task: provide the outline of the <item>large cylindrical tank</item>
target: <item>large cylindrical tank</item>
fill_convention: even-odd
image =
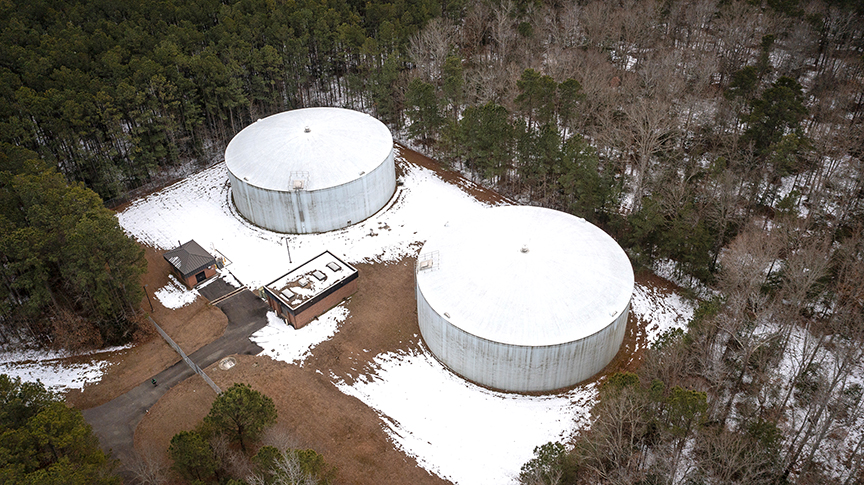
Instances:
[[[504,206],[483,211],[480,216],[451,222],[425,243],[418,258],[416,270],[416,291],[419,325],[424,342],[439,360],[459,375],[488,387],[510,391],[547,391],[570,386],[589,378],[604,368],[616,355],[625,334],[634,279],[631,263],[619,245],[602,230],[578,217],[550,209],[521,206]]]
[[[392,134],[382,122],[366,114],[341,108],[307,108],[284,112],[257,121],[244,129],[233,138],[226,149],[225,158],[232,189],[232,198],[239,212],[254,224],[275,231],[287,233],[319,233],[341,228],[366,219],[382,208],[394,193],[396,182]]]

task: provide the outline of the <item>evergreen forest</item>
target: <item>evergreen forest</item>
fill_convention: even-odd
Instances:
[[[591,424],[570,442],[541,445],[518,479],[523,484],[641,483],[864,484],[864,92],[864,4],[859,0],[438,0],[129,0],[6,0],[0,4],[0,272],[0,336],[5,341],[38,336],[50,342],[86,341],[96,345],[125,339],[133,329],[143,258],[105,209],[202,167],[219,162],[231,137],[253,121],[284,110],[314,106],[339,106],[371,113],[389,126],[398,140],[520,203],[566,210],[601,226],[623,245],[637,269],[653,270],[687,288],[703,302],[687,329],[667,333],[646,352],[637,371],[613,375],[603,385]]]
[[[13,485],[60,483],[71,485],[119,485],[123,481],[114,472],[118,462],[109,458],[100,448],[98,440],[79,410],[67,406],[59,396],[49,391],[39,382],[24,382],[0,373],[0,456],[4,457],[0,463],[0,482]]]

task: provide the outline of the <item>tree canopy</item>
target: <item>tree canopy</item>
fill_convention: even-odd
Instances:
[[[334,102],[352,92],[359,108],[374,108],[385,121],[398,123],[400,108],[393,87],[404,62],[400,56],[411,35],[444,9],[457,7],[429,0],[368,1],[338,0],[302,0],[282,2],[263,0],[206,0],[176,1],[131,0],[111,6],[99,1],[10,0],[0,6],[0,141],[27,147],[58,166],[68,180],[81,181],[108,200],[151,181],[160,169],[220,152],[232,135],[251,121],[282,110]]]
[[[40,383],[25,382],[2,374],[0,378],[0,476],[0,482],[11,485],[22,484],[48,483],[110,485],[121,483],[120,478],[113,473],[115,462],[109,459],[100,448],[98,441],[79,410],[70,408]]]
[[[225,433],[231,441],[239,444],[245,453],[249,443],[257,439],[265,427],[275,422],[277,415],[275,406],[271,398],[243,383],[236,383],[228,389],[222,392],[213,403],[205,421],[215,431]]]
[[[288,449],[280,451],[277,447],[263,445],[252,459],[257,473],[246,478],[251,485],[306,485],[329,484],[335,474],[335,468],[327,464],[322,455],[311,449]]]
[[[214,476],[220,465],[219,461],[216,457],[210,444],[198,433],[194,431],[182,431],[172,437],[168,451],[170,458],[174,461],[172,469],[186,480],[205,481]]]
[[[5,340],[21,337],[49,341],[64,347],[97,346],[105,342],[120,342],[128,339],[135,326],[130,317],[142,296],[139,280],[146,268],[143,250],[123,232],[112,212],[104,207],[98,195],[80,183],[69,184],[57,171],[26,149],[0,143],[0,254],[2,281],[0,288],[0,335]]]

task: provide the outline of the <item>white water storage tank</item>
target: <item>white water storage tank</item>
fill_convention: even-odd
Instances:
[[[341,228],[364,220],[382,208],[395,192],[396,183],[392,134],[383,123],[367,114],[340,108],[307,108],[284,112],[257,121],[239,132],[228,145],[225,155],[234,203],[241,214],[256,225],[282,233],[319,233]]]
[[[451,222],[423,245],[416,267],[416,290],[419,325],[423,339],[436,357],[453,371],[470,380],[489,387],[510,391],[547,391],[570,386],[589,378],[604,368],[614,357],[623,341],[634,283],[634,275],[630,261],[620,246],[602,230],[580,218],[556,210],[522,206],[505,206],[482,211],[480,216]]]

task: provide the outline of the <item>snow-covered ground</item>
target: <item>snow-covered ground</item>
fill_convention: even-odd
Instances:
[[[678,265],[675,261],[665,258],[660,258],[655,260],[651,268],[653,273],[677,285],[690,290],[700,299],[709,300],[718,294],[717,292],[690,275],[683,273],[678,270]]]
[[[251,340],[264,349],[261,354],[269,356],[275,360],[279,360],[289,363],[298,363],[302,368],[302,363],[314,347],[336,334],[340,325],[347,317],[349,313],[343,302],[320,316],[309,324],[299,329],[295,329],[271,311],[267,313],[268,325],[252,335]]]
[[[154,296],[167,308],[172,309],[178,309],[192,303],[198,297],[198,293],[195,289],[190,290],[177,279],[173,274],[169,274],[169,282],[163,287],[158,289],[154,292]]]
[[[385,353],[373,357],[374,372],[350,384],[333,376],[330,381],[345,394],[356,397],[378,412],[393,443],[431,472],[463,485],[513,483],[522,464],[532,457],[534,447],[550,441],[565,439],[586,421],[597,391],[593,384],[554,394],[534,396],[495,392],[471,384],[449,372],[423,347],[414,353]],[[451,219],[489,208],[429,170],[400,160],[406,169],[393,200],[380,212],[367,220],[345,229],[317,235],[283,235],[255,227],[238,216],[229,199],[230,195],[224,163],[214,166],[135,202],[117,216],[121,225],[131,236],[164,251],[191,239],[231,260],[230,275],[252,289],[276,279],[297,264],[327,249],[350,262],[394,262],[417,252],[424,241]],[[341,304],[300,330],[294,330],[273,314],[268,315],[269,324],[251,337],[270,357],[299,366],[317,345],[333,336],[349,315],[346,306]],[[668,328],[685,325],[693,313],[693,305],[679,296],[637,285],[631,311],[648,323],[649,341]],[[105,365],[57,368],[50,358],[36,359],[17,355],[5,360],[0,356],[0,365],[25,379],[40,378],[56,388],[79,388],[87,379],[98,379]],[[154,293],[164,305],[175,309],[192,301],[197,294],[174,280]]]
[[[356,397],[377,411],[387,425],[385,429],[399,448],[416,459],[426,469],[457,484],[499,484],[514,483],[522,464],[532,458],[534,447],[553,441],[567,439],[580,426],[585,424],[597,393],[595,384],[577,387],[569,391],[541,396],[530,396],[490,391],[467,382],[443,367],[424,347],[422,352],[407,354],[386,353],[375,357],[374,362],[377,368],[375,375],[350,385],[338,380],[333,380],[342,392]],[[631,312],[648,324],[649,343],[666,329],[685,326],[693,314],[694,304],[673,293],[669,294],[636,284]]]
[[[594,384],[579,387],[567,392],[542,396],[528,396],[490,391],[467,382],[446,369],[425,349],[421,352],[407,354],[387,353],[375,356],[376,375],[349,385],[336,379],[336,386],[344,393],[356,397],[377,411],[386,424],[385,429],[399,448],[416,459],[426,469],[457,484],[505,484],[514,482],[521,466],[533,456],[533,447],[547,442],[565,439],[575,431],[578,425],[586,422],[596,393]]]
[[[675,293],[668,293],[658,288],[636,284],[631,301],[631,311],[645,324],[648,342],[653,342],[662,333],[672,328],[684,328],[688,322],[692,319],[695,307],[693,302]]]
[[[778,424],[784,435],[785,447],[792,444],[791,439],[800,439],[795,430],[807,428],[807,423],[814,423],[829,430],[814,455],[828,475],[836,478],[845,477],[854,472],[856,462],[845,459],[838,460],[836,456],[853,456],[855,447],[864,439],[864,417],[858,412],[840,412],[844,407],[859,408],[864,405],[859,396],[864,384],[864,363],[860,359],[862,352],[854,342],[835,334],[824,339],[811,334],[809,329],[770,322],[762,322],[754,329],[750,338],[755,342],[767,343],[788,331],[788,341],[778,363],[765,370],[767,374],[775,376],[772,380],[780,385],[758,398],[764,404],[780,408],[780,401],[786,398],[786,393],[792,391],[791,405],[786,408],[784,417]],[[797,375],[808,366],[811,371],[809,379],[820,378],[819,391],[813,391],[812,395],[790,387],[796,381],[788,377]],[[816,419],[811,413],[820,406],[822,398],[832,402]],[[733,421],[737,419],[737,404],[743,404],[743,399],[737,399],[731,417]],[[848,360],[842,363],[843,352]],[[835,383],[834,387],[829,390],[829,383]]]
[[[568,438],[587,417],[597,390],[591,385],[547,396],[527,396],[490,391],[471,384],[452,374],[425,350],[408,354],[387,353],[373,357],[377,372],[350,385],[333,376],[332,381],[343,393],[357,397],[379,413],[394,444],[430,471],[460,484],[513,483],[522,464],[532,457],[534,447],[550,441]],[[390,262],[415,254],[424,241],[447,221],[488,207],[429,170],[400,160],[406,167],[403,184],[385,209],[363,222],[345,229],[317,235],[282,235],[253,226],[239,217],[230,202],[225,165],[215,166],[134,203],[118,217],[127,233],[146,243],[165,250],[193,238],[201,245],[218,251],[232,260],[231,273],[252,289],[267,283],[289,271],[288,252],[296,265],[327,249],[353,263],[365,261]],[[300,330],[295,330],[273,314],[268,314],[269,324],[251,337],[270,357],[300,366],[317,344],[333,336],[348,316],[347,307],[340,305]],[[693,306],[676,295],[665,295],[648,288],[637,287],[632,312],[650,321],[650,338],[672,326],[683,326],[692,314]]]
[[[418,166],[411,166],[402,178],[403,183],[386,207],[368,219],[344,229],[321,234],[289,235],[272,232],[252,225],[240,217],[230,201],[227,172],[224,164],[219,164],[149,196],[135,202],[118,216],[121,226],[131,235],[146,244],[166,250],[194,238],[202,247],[217,250],[232,261],[231,272],[240,282],[254,289],[275,279],[290,270],[289,256],[294,263],[308,260],[326,249],[352,263],[397,261],[417,251],[417,245],[452,218],[465,216],[488,207],[455,186],[442,181],[434,172]]]
[[[82,389],[87,382],[98,382],[110,363],[100,356],[127,347],[114,347],[87,354],[79,354],[80,357],[90,356],[89,360],[81,357],[77,363],[71,363],[64,359],[74,356],[64,351],[21,350],[0,352],[0,373],[19,378],[23,381],[39,381],[49,389],[58,392],[63,392],[75,389]]]

